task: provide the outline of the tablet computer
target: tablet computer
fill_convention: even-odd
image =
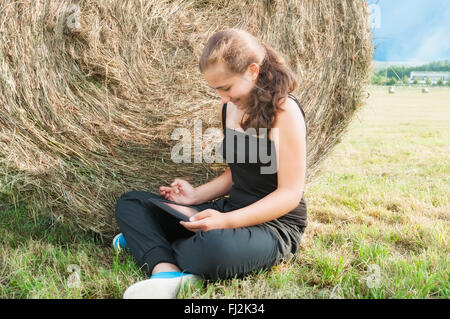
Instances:
[[[189,221],[189,218],[198,213],[200,211],[196,209],[191,207],[179,204],[172,203],[162,198],[150,198],[149,201],[170,214],[175,217],[183,221]]]

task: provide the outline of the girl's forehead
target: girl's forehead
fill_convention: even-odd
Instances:
[[[214,85],[219,86],[223,84],[227,84],[228,82],[233,81],[233,79],[236,75],[228,71],[225,67],[220,64],[216,64],[211,66],[210,66],[205,70],[204,75],[205,79],[209,82]]]

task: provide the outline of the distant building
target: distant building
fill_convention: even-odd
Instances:
[[[413,83],[415,79],[417,79],[419,84],[424,84],[426,83],[426,79],[429,78],[432,84],[436,84],[441,78],[443,80],[444,84],[448,82],[449,80],[450,72],[446,72],[424,71],[412,71],[410,75],[409,82],[409,83]]]

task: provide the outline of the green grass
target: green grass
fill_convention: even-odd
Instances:
[[[309,225],[303,238],[300,252],[294,261],[282,263],[268,271],[256,272],[242,279],[235,279],[194,286],[180,292],[179,298],[442,298],[450,298],[449,275],[450,271],[448,237],[449,229],[450,155],[450,89],[434,89],[428,94],[422,94],[419,89],[398,88],[396,94],[388,94],[385,88],[372,88],[370,99],[349,127],[348,133],[323,165],[323,171],[305,191],[309,213]],[[120,298],[127,286],[146,277],[128,253],[115,254],[110,247],[110,238],[103,240],[94,234],[70,229],[54,220],[35,216],[24,206],[15,207],[3,200],[0,209],[0,298]],[[72,265],[78,266],[80,287],[71,287]],[[2,183],[2,194],[8,192]]]
[[[124,254],[115,254],[110,248],[102,244],[97,235],[70,229],[48,218],[40,217],[33,220],[32,216],[23,208],[7,208],[0,210],[0,298],[119,298],[126,287],[135,281],[137,277],[142,275],[131,256]],[[80,287],[70,287],[70,277],[75,274],[75,269],[80,276]]]

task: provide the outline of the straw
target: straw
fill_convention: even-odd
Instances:
[[[189,1],[89,0],[68,2],[57,0],[18,1],[7,0],[0,2],[0,177],[4,189],[12,189],[10,200],[33,203],[36,214],[47,214],[70,225],[110,236],[118,230],[114,220],[114,206],[120,194],[133,189],[158,193],[159,186],[168,185],[176,177],[186,179],[196,186],[207,182],[224,171],[226,164],[174,163],[170,157],[171,148],[180,141],[171,140],[171,134],[176,127],[187,127],[193,135],[193,122],[196,118],[202,121],[203,131],[209,127],[221,128],[218,111],[221,104],[219,96],[207,84],[198,70],[197,62],[206,40],[216,31],[229,27],[244,28],[284,54],[298,75],[299,86],[295,93],[306,111],[309,140],[307,182],[312,181],[319,171],[321,163],[339,141],[355,112],[363,103],[372,54],[372,50],[366,1],[299,0],[287,1],[253,1],[231,0]],[[81,28],[72,27],[77,18]]]

